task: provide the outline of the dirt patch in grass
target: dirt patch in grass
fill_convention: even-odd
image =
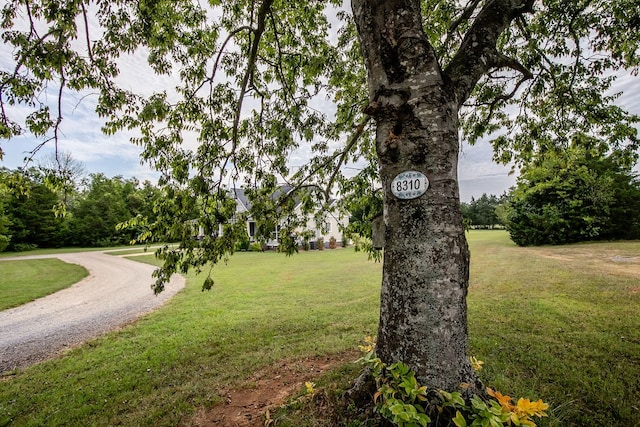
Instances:
[[[210,409],[201,411],[196,415],[190,424],[199,427],[251,427],[264,426],[266,413],[283,404],[295,393],[303,389],[305,382],[309,381],[313,382],[324,373],[332,369],[356,360],[359,356],[359,352],[355,350],[332,355],[313,357],[295,361],[283,361],[260,371],[251,376],[240,389],[225,390],[220,394],[225,397],[225,402],[217,405]]]
[[[567,265],[574,266],[583,269],[591,269],[594,273],[624,275],[640,279],[640,257],[637,253],[633,254],[626,251],[621,251],[613,249],[603,250],[601,246],[594,245],[593,247],[580,247],[570,246],[554,248],[546,246],[539,248],[523,248],[523,250],[536,256],[542,258],[560,261]]]

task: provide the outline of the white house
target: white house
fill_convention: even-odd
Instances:
[[[317,224],[315,218],[311,215],[306,215],[306,225],[297,229],[295,232],[302,236],[305,231],[308,235],[313,247],[319,239],[323,239],[325,247],[328,247],[329,243],[332,238],[336,241],[337,245],[343,246],[343,230],[348,224],[348,216],[340,214],[337,204],[337,200],[332,200],[330,206],[330,210],[326,215],[324,224]],[[235,188],[230,191],[236,202],[236,209],[238,213],[250,212],[251,204],[243,188]],[[251,242],[255,242],[257,233],[257,224],[255,220],[249,216],[247,220],[247,233]],[[278,247],[278,238],[279,226],[277,226],[272,234],[271,238],[265,244],[270,247]],[[287,194],[292,191],[292,187],[288,186],[283,186],[278,191],[279,195],[283,194]],[[298,200],[294,212],[303,217],[301,204]]]

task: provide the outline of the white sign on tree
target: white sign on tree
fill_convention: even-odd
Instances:
[[[414,199],[423,195],[427,190],[429,186],[428,178],[422,173],[417,171],[406,171],[397,175],[392,181],[391,186],[391,190],[394,195],[400,199]]]

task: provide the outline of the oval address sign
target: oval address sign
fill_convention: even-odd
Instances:
[[[413,199],[422,196],[427,190],[429,186],[428,178],[422,173],[417,171],[406,171],[399,174],[392,180],[391,187],[392,192],[398,199]]]

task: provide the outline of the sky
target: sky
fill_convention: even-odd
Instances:
[[[134,177],[142,181],[147,179],[155,183],[159,175],[146,164],[141,164],[139,156],[141,148],[129,142],[129,138],[136,135],[131,132],[122,132],[109,136],[105,135],[100,131],[104,121],[93,111],[96,96],[88,93],[70,95],[66,97],[62,135],[59,141],[58,150],[72,153],[73,158],[82,162],[88,173],[103,173],[109,177],[120,175],[126,178]],[[488,142],[481,141],[473,146],[462,142],[458,169],[461,201],[469,201],[472,197],[479,198],[483,193],[501,195],[516,183],[517,174],[509,174],[511,167],[496,164],[492,160],[492,149]],[[121,75],[117,82],[126,89],[131,89],[148,94],[175,87],[176,83],[173,77],[155,75],[147,66],[145,56],[139,53],[124,58],[120,61]],[[40,141],[31,135],[25,135],[0,142],[5,155],[0,165],[12,169],[23,165],[28,152],[34,149]],[[640,114],[640,77],[623,74],[616,83],[612,91],[624,93],[618,100],[618,104],[632,113]],[[11,51],[3,44],[0,48],[0,70],[12,70]],[[43,148],[35,159],[42,159],[54,152],[55,147],[52,143]],[[327,112],[331,110],[330,102],[326,101]]]

